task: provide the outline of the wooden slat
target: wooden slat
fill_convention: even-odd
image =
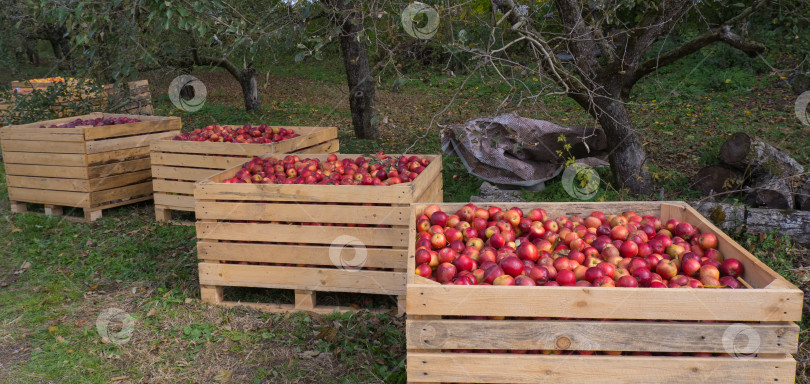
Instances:
[[[176,135],[180,131],[170,131],[168,132],[163,132],[133,136],[109,139],[92,141],[86,142],[86,153],[91,154],[128,149],[138,147],[149,147],[152,142],[168,135]]]
[[[2,140],[1,142],[3,151],[26,152],[49,153],[78,154],[84,154],[84,144],[80,142],[52,142],[44,143],[41,141],[15,140]]]
[[[3,158],[5,163],[48,165],[71,166],[86,166],[86,159],[84,154],[64,154],[42,153],[16,152],[11,152],[3,151]]]
[[[6,163],[5,166],[6,175],[22,175],[42,177],[55,177],[81,179],[87,179],[88,177],[86,167],[73,166],[59,166],[37,165],[16,164]]]
[[[190,211],[194,211],[195,201],[193,196],[171,195],[160,193],[154,193],[154,200],[156,205],[161,205],[175,210]]]
[[[8,187],[9,197],[11,201],[29,202],[32,203],[58,205],[74,207],[90,207],[90,193],[61,191],[43,190],[24,188]]]
[[[196,207],[196,218],[201,219],[229,220],[268,221],[293,222],[344,223],[380,225],[389,225],[406,226],[410,213],[410,207],[341,205],[306,204],[294,203],[281,204],[277,203],[243,203],[199,201]]]
[[[498,206],[504,209],[515,207],[523,209],[524,211],[536,208],[544,208],[552,218],[559,216],[581,215],[585,218],[594,211],[599,210],[606,214],[619,213],[632,209],[640,215],[649,214],[659,216],[661,212],[661,205],[667,203],[676,204],[684,204],[680,202],[669,202],[640,201],[636,202],[573,202],[567,203],[545,202],[513,203],[474,203],[480,208],[486,208],[492,206]],[[465,203],[447,203],[440,206],[447,212],[454,212],[467,204]],[[419,212],[429,204],[414,204],[414,208]]]
[[[93,206],[96,206],[126,198],[139,197],[152,194],[152,188],[151,181],[141,183],[117,188],[115,188],[91,193],[91,201]]]
[[[730,357],[678,357],[656,356],[577,356],[449,353],[409,353],[407,364],[408,382],[419,382],[534,383],[584,384],[589,383],[742,383],[760,384],[766,382],[793,383],[795,376],[796,361],[788,355],[777,358],[738,359]]]
[[[37,128],[38,132],[29,132],[34,129],[18,129],[14,126],[0,128],[0,140],[25,140],[47,142],[84,142],[83,136],[79,133],[71,134],[59,133],[49,131],[56,129],[42,128]]]
[[[215,223],[197,222],[197,239],[204,239],[238,241],[254,241],[302,243],[313,244],[347,244],[340,241],[342,239],[359,243],[366,246],[390,246],[406,248],[408,241],[407,228],[370,228],[315,226],[299,225],[220,222]]]
[[[202,200],[234,200],[265,201],[295,201],[318,202],[358,203],[398,203],[407,204],[413,200],[412,187],[408,186],[367,186],[327,185],[237,184],[214,183],[204,180],[199,182],[195,191],[196,198]]]
[[[292,313],[301,311],[301,309],[297,308],[292,304],[260,303],[253,302],[221,301],[217,305],[232,307],[243,307],[271,313]],[[336,313],[353,312],[357,312],[359,308],[340,306],[318,305],[313,308],[305,311],[318,314],[327,315]],[[363,311],[367,311],[371,313],[390,313],[392,309],[384,308],[363,308]]]
[[[91,179],[89,182],[90,191],[100,191],[112,188],[120,187],[148,180],[151,178],[151,172],[148,168],[144,170],[120,174],[114,176]]]
[[[335,139],[327,142],[304,148],[300,150],[295,151],[294,153],[299,154],[320,154],[327,153],[327,154],[339,152],[339,140]]]
[[[800,321],[802,312],[802,291],[751,289],[660,289],[638,288],[574,287],[450,286],[433,286],[412,284],[408,286],[408,314],[435,315],[545,317],[630,319],[706,320],[729,321]]]
[[[138,159],[102,165],[88,167],[88,174],[90,178],[107,177],[127,173],[141,171],[150,169],[150,165],[149,158]]]
[[[105,115],[96,111],[85,115],[78,115],[50,120],[10,126],[9,128],[18,129],[25,129],[29,128],[40,129],[41,126],[59,125],[75,121],[78,119],[87,120],[103,117]],[[58,129],[62,130],[67,129],[74,130],[82,136],[82,141],[84,140],[83,135],[83,131],[81,127],[75,127],[73,128],[45,128],[49,130]]]
[[[570,350],[602,351],[695,352],[728,353],[723,339],[732,324],[720,323],[617,321],[562,321],[540,320],[445,320],[408,320],[406,331],[408,349],[438,350],[445,349]],[[760,337],[756,353],[795,353],[798,348],[799,327],[794,323],[782,322],[781,323],[745,324]],[[733,339],[737,343],[732,350],[741,351],[746,349],[749,341],[745,336]]]
[[[167,153],[157,152],[152,151],[151,156],[152,164],[159,165],[166,165],[185,168],[197,168],[214,169],[220,171],[239,165],[243,164],[251,159],[251,156],[239,157],[231,157],[207,155]]]
[[[314,268],[302,268],[246,265],[211,263],[199,263],[200,284],[209,285],[240,286],[250,287],[292,289],[321,291],[344,292],[397,295],[404,293],[405,279],[404,273],[377,271],[350,271],[338,269]]]
[[[91,154],[87,154],[87,162],[89,165],[106,164],[111,162],[115,162],[133,159],[146,158],[148,161],[149,147],[139,147],[137,148],[125,149],[121,150],[106,152]]]
[[[197,243],[197,251],[199,260],[212,260],[237,261],[328,266],[332,266],[336,264],[333,259],[346,261],[348,266],[360,266],[364,268],[402,268],[406,261],[406,252],[401,249],[389,249],[367,248],[365,252],[357,252],[354,248],[345,247],[311,246],[267,244],[211,242],[203,240]]]
[[[153,188],[155,192],[173,193],[177,193],[186,194],[193,197],[194,189],[194,182],[178,181],[172,181],[161,179],[154,179],[153,182]]]
[[[136,115],[128,115],[143,121],[136,123],[122,124],[106,126],[88,127],[84,127],[84,132],[85,140],[90,141],[124,136],[141,135],[149,133],[165,132],[159,137],[173,136],[178,133],[169,133],[166,131],[179,131],[181,128],[181,121],[179,117],[161,117],[157,120],[149,119],[148,121],[144,116]],[[125,116],[123,115],[104,115],[110,117]]]
[[[193,182],[204,179],[213,175],[221,171],[206,169],[183,168],[164,166],[156,165],[158,166],[152,166],[152,173],[154,178],[172,179],[185,180]]]
[[[41,177],[29,177],[23,176],[7,175],[6,178],[7,185],[13,187],[28,188],[50,190],[63,191],[86,192],[90,192],[89,181],[85,179],[55,178]]]

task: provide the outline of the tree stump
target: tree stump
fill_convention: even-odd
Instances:
[[[794,199],[787,179],[776,176],[764,177],[757,180],[751,187],[747,195],[747,201],[750,206],[754,208],[785,209],[794,209]]]
[[[695,184],[695,188],[700,191],[705,195],[709,195],[713,193],[718,193],[731,191],[740,189],[743,183],[743,173],[737,170],[720,165],[712,165],[700,169],[697,174]]]

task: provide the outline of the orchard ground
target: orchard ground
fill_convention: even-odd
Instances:
[[[374,315],[364,312],[320,316],[300,313],[279,316],[246,309],[213,307],[200,303],[193,226],[155,223],[151,202],[108,210],[97,223],[83,224],[35,214],[11,215],[5,187],[0,188],[0,382],[313,382],[404,382],[405,355],[404,318],[388,314]],[[239,85],[224,71],[195,71],[208,88],[206,107],[191,114],[174,109],[165,93],[173,75],[150,74],[157,114],[182,116],[185,130],[213,123],[226,124],[262,123],[340,127],[341,153],[404,152],[439,153],[439,136],[435,124],[461,123],[475,117],[490,116],[509,89],[487,74],[471,76],[462,92],[455,94],[465,77],[429,72],[412,73],[397,93],[392,91],[394,79],[381,79],[377,93],[382,139],[374,142],[354,139],[346,100],[347,90],[340,60],[330,59],[293,65],[292,58],[265,64],[261,77],[263,112],[257,116],[244,113]],[[749,131],[787,150],[805,166],[810,165],[810,127],[800,125],[793,112],[794,94],[781,73],[766,72],[755,75],[740,69],[716,70],[704,68],[696,57],[646,81],[636,90],[632,113],[649,155],[658,198],[680,200],[699,196],[689,185],[700,166],[713,162],[723,138],[737,131]],[[735,235],[739,242],[781,274],[807,291],[804,267],[810,265],[810,252],[773,233],[759,236]],[[574,103],[563,97],[547,97],[514,109],[522,115],[570,125],[588,125],[592,122]],[[467,174],[458,159],[444,157],[444,201],[468,201],[481,182]],[[128,341],[118,344],[101,338],[95,325],[100,312],[117,307],[134,317],[134,332]],[[326,304],[352,305],[358,308],[390,306],[391,298],[333,294],[325,296]],[[801,322],[798,382],[808,383],[808,320]],[[241,289],[228,292],[245,300],[291,300],[289,292]],[[536,201],[570,201],[557,179],[543,192],[523,194]],[[594,200],[630,200],[609,183],[609,170],[599,170],[604,181]],[[48,67],[33,68],[26,75],[46,74]],[[111,333],[124,326],[114,321]],[[12,79],[0,76],[3,85]]]

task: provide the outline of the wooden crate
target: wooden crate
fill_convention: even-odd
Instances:
[[[172,136],[165,137],[152,144],[151,149],[152,170],[154,181],[155,216],[158,221],[171,221],[173,211],[194,211],[194,183],[228,169],[242,164],[252,157],[265,155],[269,153],[305,153],[309,154],[322,153],[337,153],[339,149],[339,142],[337,138],[337,127],[288,127],[279,128],[292,129],[301,136],[269,144],[256,144],[213,142],[175,141]]]
[[[271,312],[283,312],[303,310],[324,313],[351,309],[318,305],[315,299],[316,292],[344,292],[398,296],[397,311],[403,311],[408,243],[408,224],[411,202],[442,201],[441,156],[425,155],[431,162],[415,181],[391,186],[228,184],[220,182],[233,176],[242,166],[237,167],[198,183],[195,191],[200,285],[202,299],[210,304],[247,305]],[[295,290],[295,303],[283,305],[256,303],[245,304],[226,300],[222,290],[227,286],[270,288]],[[365,254],[358,253],[342,244],[364,244]],[[363,265],[361,270],[335,267],[347,259],[347,266]],[[360,155],[338,155],[339,159],[354,158]],[[311,158],[326,159],[327,155],[306,155]],[[234,264],[239,262],[272,264],[268,265]],[[309,223],[327,223],[332,225],[314,226]],[[278,264],[293,264],[297,266],[282,266]]]
[[[689,383],[708,382],[735,383],[794,382],[796,363],[791,354],[797,352],[799,327],[793,322],[801,320],[803,293],[761,262],[686,204],[679,202],[623,202],[619,203],[558,203],[494,204],[505,208],[516,206],[525,210],[542,207],[552,216],[589,215],[594,209],[610,214],[633,210],[642,215],[653,214],[665,220],[673,218],[696,225],[701,231],[715,233],[720,241],[719,249],[725,256],[738,258],[745,266],[745,279],[753,289],[682,289],[550,287],[446,286],[415,275],[414,241],[410,242],[408,267],[406,336],[408,381],[414,383],[442,382],[515,383]],[[760,339],[758,354],[752,358],[672,356],[665,353],[694,352],[726,353],[723,340],[741,329],[756,333]],[[624,355],[597,354],[588,356],[567,353],[579,350],[602,351],[623,351]],[[409,239],[415,239],[415,214],[422,211],[426,205],[414,205]],[[525,351],[562,351],[561,355],[529,353],[525,354],[506,353],[502,350]],[[464,204],[444,204],[443,211],[454,212]],[[738,348],[747,346],[747,337],[737,337]],[[634,352],[653,352],[652,356],[627,355]],[[472,320],[473,316],[486,316],[488,320]],[[490,350],[486,353],[466,353],[475,350]],[[490,320],[503,315],[505,320]],[[530,320],[538,317],[552,320]]]
[[[168,134],[177,134],[182,124],[178,117],[163,117],[93,113],[87,115],[77,116],[23,125],[14,125],[0,129],[0,143],[2,147],[8,190],[13,212],[23,212],[26,208],[25,203],[45,204],[46,213],[57,215],[62,213],[62,207],[83,208],[85,220],[92,221],[100,218],[103,209],[151,199],[152,190],[149,143]],[[80,119],[123,117],[138,118],[142,122],[109,126],[86,126],[70,128],[40,128],[41,125],[57,125]]]

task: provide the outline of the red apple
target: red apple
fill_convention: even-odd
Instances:
[[[632,276],[628,275],[626,275],[619,278],[616,282],[616,286],[619,287],[638,287],[639,285],[637,279]]]
[[[576,277],[573,271],[567,270],[561,270],[557,272],[556,282],[562,286],[573,286],[576,282]]]
[[[656,266],[655,270],[663,279],[668,281],[678,274],[678,269],[674,261],[670,260],[660,260]]]
[[[723,261],[720,266],[719,270],[723,275],[730,276],[735,278],[743,276],[744,271],[744,267],[742,263],[738,259],[734,258],[728,258]]]
[[[520,259],[525,260],[534,261],[538,260],[539,256],[539,252],[537,247],[533,244],[527,241],[526,243],[521,243],[517,250],[517,254]]]
[[[514,256],[507,256],[500,261],[499,265],[504,272],[512,277],[516,277],[522,274],[524,269],[524,266],[520,259]]]
[[[443,283],[452,281],[455,278],[457,271],[456,267],[450,263],[441,263],[437,269],[436,277],[438,282]]]

